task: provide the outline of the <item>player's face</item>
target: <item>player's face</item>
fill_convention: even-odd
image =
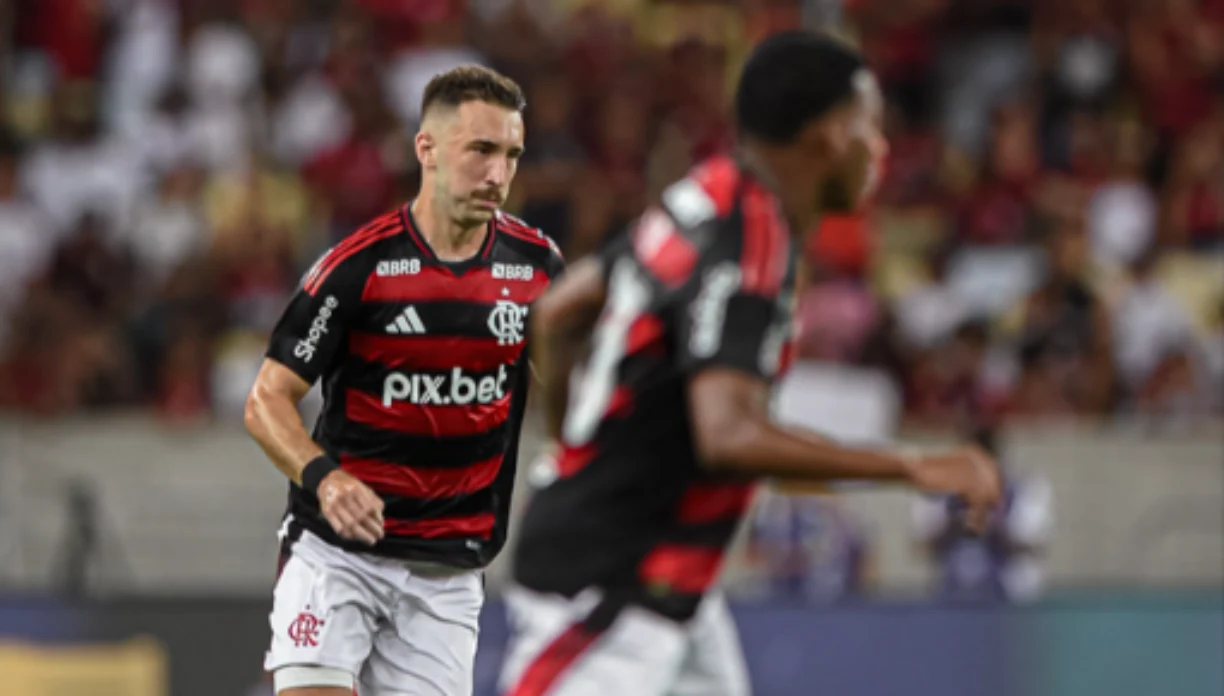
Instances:
[[[486,223],[507,198],[524,146],[524,129],[522,116],[518,111],[479,101],[470,101],[460,105],[440,140],[436,160],[436,190],[449,210],[451,218],[466,227]]]
[[[850,212],[861,206],[872,194],[879,180],[888,149],[883,133],[883,101],[880,89],[874,77],[864,69],[854,79],[855,95],[849,107],[838,116],[844,120],[836,130],[842,141],[836,149],[838,153],[830,176],[825,181],[817,202],[819,209],[831,212]]]

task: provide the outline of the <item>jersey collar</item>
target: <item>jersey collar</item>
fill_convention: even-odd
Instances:
[[[480,249],[475,256],[457,262],[441,261],[419,230],[411,209],[413,201],[409,201],[400,209],[404,224],[410,238],[429,261],[447,264],[453,263],[464,264],[478,260],[487,260],[491,255],[496,229],[496,215],[486,224],[485,237]]]

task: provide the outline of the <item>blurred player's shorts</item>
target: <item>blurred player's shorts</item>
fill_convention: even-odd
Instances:
[[[505,696],[546,693],[559,696],[749,696],[750,687],[735,625],[721,593],[712,593],[705,598],[695,618],[683,624],[631,605],[621,608],[606,628],[592,630],[589,618],[597,612],[603,598],[601,592],[591,589],[571,599],[515,587],[507,591],[506,601],[513,634],[500,679],[500,688]]]

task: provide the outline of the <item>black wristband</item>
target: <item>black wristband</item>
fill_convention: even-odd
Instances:
[[[301,487],[313,495],[317,495],[319,486],[324,478],[331,472],[341,468],[337,462],[326,454],[322,454],[308,462],[301,473]]]

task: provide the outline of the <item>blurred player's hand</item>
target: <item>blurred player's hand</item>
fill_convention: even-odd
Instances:
[[[917,456],[910,460],[910,479],[923,492],[958,496],[966,502],[967,508],[965,523],[973,532],[982,533],[986,531],[993,513],[1000,503],[1002,495],[1002,482],[997,463],[978,447],[966,447],[947,454]]]
[[[322,513],[335,531],[345,539],[360,541],[372,546],[384,536],[383,500],[367,486],[343,470],[336,469],[323,478],[319,485],[318,494]]]

